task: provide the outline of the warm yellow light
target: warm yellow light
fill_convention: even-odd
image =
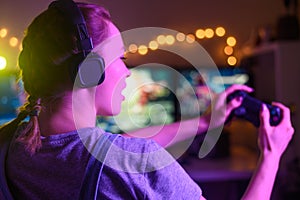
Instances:
[[[196,32],[196,37],[200,39],[203,39],[205,36],[205,31],[202,29],[198,29]]]
[[[166,42],[166,37],[163,35],[159,35],[157,38],[157,42],[161,45],[165,44]]]
[[[205,31],[205,37],[210,38],[212,38],[214,36],[214,32],[211,28],[207,28]]]
[[[130,44],[128,49],[130,53],[136,53],[138,49],[137,45],[135,44]]]
[[[185,39],[185,34],[181,33],[177,33],[176,38],[179,42],[183,42]]]
[[[224,28],[222,27],[217,27],[215,33],[216,31],[216,35],[220,37],[223,37],[224,36],[226,32]]]
[[[138,50],[139,54],[144,55],[148,53],[148,49],[147,46],[143,45],[140,45],[138,48]]]
[[[195,42],[195,36],[192,34],[188,34],[186,37],[186,41],[189,43],[191,43]]]
[[[20,43],[19,48],[20,52],[21,51],[23,50],[22,43]]]
[[[224,49],[224,53],[227,55],[232,55],[233,53],[233,48],[230,46],[226,46]]]
[[[0,57],[0,70],[4,70],[6,67],[7,63],[5,58],[1,56]]]
[[[11,37],[9,41],[10,46],[14,47],[17,46],[18,42],[18,39],[15,37]]]
[[[8,32],[8,30],[4,28],[3,27],[0,31],[0,38],[2,38],[6,37],[6,36]]]
[[[232,56],[230,56],[229,58],[228,56],[227,63],[232,66],[236,65],[237,61],[236,57]]]
[[[234,46],[236,45],[236,39],[232,36],[231,36],[227,38],[227,43],[228,45],[233,47]]]
[[[167,35],[166,38],[166,43],[170,45],[174,44],[175,43],[175,39],[173,35]]]
[[[150,41],[149,44],[149,48],[152,50],[157,50],[158,48],[158,43],[155,41]]]

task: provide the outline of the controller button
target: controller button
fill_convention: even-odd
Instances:
[[[235,110],[235,115],[238,116],[242,116],[246,114],[246,109],[244,107],[240,107]]]
[[[276,115],[277,111],[276,109],[272,109],[271,111],[271,115]]]
[[[273,115],[272,120],[275,122],[279,121],[279,117],[275,116],[274,117]]]

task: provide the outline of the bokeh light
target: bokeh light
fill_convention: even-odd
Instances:
[[[205,37],[208,38],[212,38],[214,36],[214,32],[211,28],[207,28],[206,30],[205,28]]]
[[[11,37],[9,41],[10,46],[14,47],[18,45],[18,39],[15,37]]]
[[[235,37],[231,36],[227,38],[227,44],[232,47],[236,45],[236,41]]]
[[[177,33],[176,37],[177,41],[182,42],[185,40],[185,34],[181,33]]]
[[[231,66],[232,66],[236,65],[237,61],[236,57],[232,56],[230,56],[229,58],[228,56],[227,63]]]
[[[224,28],[222,27],[217,27],[215,31],[216,35],[220,37],[223,37],[224,36],[226,32]]]
[[[227,55],[232,55],[233,53],[233,48],[230,46],[226,46],[224,49],[224,53]]]
[[[7,36],[8,30],[4,28],[3,28],[1,29],[0,30],[0,38],[5,38]]]
[[[0,70],[4,70],[6,68],[7,62],[5,58],[6,57],[0,56]]]
[[[138,48],[138,53],[142,55],[144,55],[148,53],[148,47],[144,45],[140,45]]]
[[[189,43],[191,43],[195,42],[195,36],[192,34],[188,34],[186,37],[186,41]]]
[[[141,55],[146,55],[151,50],[155,51],[155,50],[159,49],[160,45],[173,45],[177,42],[184,42],[192,44],[198,39],[204,39],[206,38],[211,39],[215,36],[216,37],[223,37],[226,35],[226,31],[224,27],[220,26],[214,28],[199,28],[193,33],[187,34],[187,35],[182,32],[179,32],[173,35],[172,34],[168,35],[158,34],[154,40],[149,41],[149,43],[144,45],[138,45],[133,43],[128,46],[127,53],[138,53]],[[238,42],[234,36],[226,36],[226,44],[223,50],[224,54],[228,56],[226,61],[228,65],[233,66],[237,65],[238,61],[234,54],[234,48]],[[20,51],[22,50],[22,46],[18,41],[16,37],[14,43],[18,46]]]
[[[173,35],[167,35],[166,38],[166,43],[169,45],[171,45],[175,43],[175,39]]]
[[[150,41],[148,46],[150,46],[148,47],[152,50],[157,50],[158,49],[158,45],[157,41]]]
[[[136,53],[138,49],[137,45],[135,44],[130,44],[128,49],[130,53]]]
[[[166,37],[163,35],[159,35],[157,38],[157,42],[161,45],[165,44],[166,42]]]
[[[203,39],[205,36],[205,31],[203,29],[200,29],[196,30],[196,37],[199,39]]]

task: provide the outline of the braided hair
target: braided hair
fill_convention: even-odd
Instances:
[[[73,87],[73,83],[69,75],[70,67],[76,67],[74,63],[75,57],[80,51],[78,48],[74,28],[61,12],[55,8],[48,8],[34,19],[25,32],[25,36],[22,42],[23,49],[19,56],[20,76],[24,84],[24,88],[28,96],[26,103],[20,107],[18,116],[12,121],[4,125],[0,129],[0,141],[5,139],[7,135],[14,134],[22,121],[29,116],[29,120],[24,129],[21,130],[17,137],[16,141],[25,145],[25,149],[32,155],[41,148],[41,134],[38,122],[38,115],[43,109],[43,103],[62,97],[66,91],[72,91]],[[107,10],[100,6],[92,4],[81,3],[77,3],[85,19],[88,31],[94,46],[99,45],[103,40],[107,38],[108,32],[108,24],[111,20],[110,15]]]

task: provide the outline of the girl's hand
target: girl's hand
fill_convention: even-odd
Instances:
[[[282,121],[276,126],[271,126],[269,122],[270,116],[269,110],[267,109],[266,105],[263,105],[260,117],[261,124],[259,128],[259,132],[258,141],[260,149],[263,154],[263,155],[267,155],[271,154],[277,157],[279,157],[282,155],[290,141],[294,133],[294,129],[292,126],[290,116],[290,110],[285,106],[279,103],[273,103],[273,105],[277,106],[282,109],[283,116]]]
[[[214,96],[210,107],[209,108],[203,115],[207,122],[211,124],[210,127],[215,128],[216,128],[224,124],[229,116],[232,110],[240,106],[242,102],[242,98],[238,97],[237,97],[233,99],[229,102],[228,103],[226,102],[228,95],[238,90],[242,90],[247,92],[251,92],[254,90],[253,89],[247,86],[243,85],[233,85],[222,92]]]

